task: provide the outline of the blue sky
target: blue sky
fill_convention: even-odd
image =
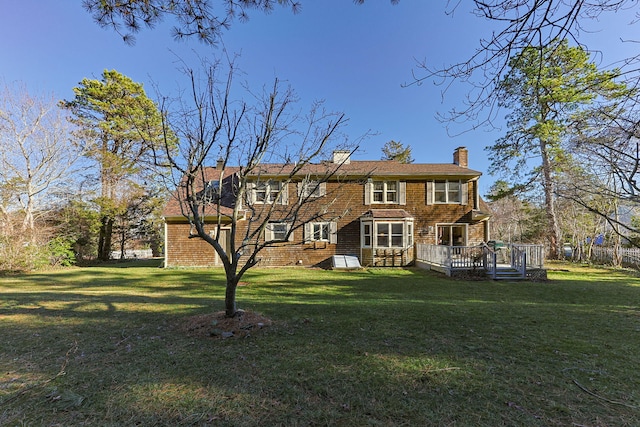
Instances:
[[[451,162],[454,148],[465,145],[469,150],[470,167],[485,173],[480,192],[485,193],[495,178],[485,174],[489,164],[484,148],[501,136],[501,132],[473,131],[454,137],[448,135],[444,125],[435,119],[436,112],[444,112],[464,99],[464,88],[453,88],[442,101],[441,88],[429,82],[419,86],[402,87],[403,83],[410,82],[418,60],[426,60],[435,65],[443,65],[464,59],[478,46],[478,40],[494,29],[486,22],[462,10],[451,16],[444,15],[446,1],[404,0],[394,7],[388,0],[371,0],[360,7],[349,0],[305,0],[300,14],[294,15],[287,9],[279,9],[268,15],[253,12],[248,23],[235,23],[224,36],[224,45],[228,51],[240,53],[239,65],[253,88],[272,83],[274,77],[288,81],[296,91],[304,106],[322,98],[331,110],[343,111],[350,120],[346,131],[353,140],[369,131],[377,133],[363,144],[356,159],[379,159],[384,142],[395,140],[411,146],[415,162],[436,163]],[[203,56],[220,55],[220,49],[202,45],[194,39],[177,42],[173,40],[166,24],[137,34],[135,46],[127,46],[115,32],[100,28],[82,8],[80,0],[1,0],[0,29],[0,81],[24,83],[31,93],[52,93],[61,99],[72,99],[72,89],[83,77],[100,78],[103,69],[114,69],[145,85],[149,96],[154,97],[153,83],[164,93],[174,91],[181,76],[176,63],[178,57],[190,62],[197,54]],[[591,46],[603,50],[602,63],[606,65],[633,53],[634,43],[620,43],[620,38],[633,39],[633,27],[625,26],[634,17],[619,13],[605,21],[593,21],[586,27],[594,33],[582,33]],[[459,133],[464,127],[454,128]]]

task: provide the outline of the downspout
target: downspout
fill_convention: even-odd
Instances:
[[[485,242],[487,242],[491,240],[490,232],[489,219],[488,219],[484,221],[484,234],[486,238]]]
[[[169,249],[168,242],[168,228],[166,218],[165,216],[164,221],[164,267],[167,268],[169,267],[168,262],[168,253]]]

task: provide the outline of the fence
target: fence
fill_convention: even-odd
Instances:
[[[125,259],[148,258],[152,258],[153,256],[152,249],[126,249],[125,252]],[[116,259],[114,260],[120,259],[121,255],[120,251],[111,251],[111,259]]]
[[[593,246],[590,261],[603,264],[617,264],[613,261],[617,258],[621,261],[621,265],[629,267],[640,268],[640,248],[616,248]]]

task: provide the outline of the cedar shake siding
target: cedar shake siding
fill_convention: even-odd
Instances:
[[[403,164],[393,161],[356,161],[348,159],[348,153],[339,153],[336,157],[342,166],[327,182],[310,189],[317,196],[301,208],[301,219],[328,208],[339,218],[329,223],[301,224],[295,228],[290,241],[266,248],[258,254],[259,266],[308,266],[331,267],[332,255],[356,255],[363,266],[397,266],[410,265],[414,260],[414,243],[462,245],[471,246],[489,240],[488,229],[489,214],[486,205],[478,195],[478,180],[482,173],[467,168],[468,154],[464,146],[455,150],[452,164]],[[165,267],[221,265],[213,248],[198,237],[190,237],[191,226],[180,210],[179,193],[175,193],[164,210],[165,228]],[[215,230],[218,219],[224,227],[233,208],[233,190],[237,168],[227,168],[223,171],[208,167],[205,180],[221,182],[224,202],[220,218],[211,216],[211,232]],[[307,165],[300,173],[300,181],[290,182],[283,191],[282,203],[295,204],[304,190],[301,182],[304,176],[321,175],[326,169],[326,164]],[[263,165],[260,174],[261,183],[270,178],[274,182],[288,174],[287,165]],[[253,204],[270,198],[268,186],[250,184],[247,191],[254,192]],[[237,238],[243,238],[249,216],[238,221]],[[250,215],[251,209],[245,209],[245,215]],[[310,241],[310,236],[322,238]]]

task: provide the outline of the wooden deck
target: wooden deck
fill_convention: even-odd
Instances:
[[[523,245],[509,244],[496,250],[485,244],[474,246],[450,246],[417,244],[416,249],[416,266],[444,273],[448,276],[465,277],[486,277],[496,280],[546,280],[546,271],[544,267],[544,248],[540,245]]]

